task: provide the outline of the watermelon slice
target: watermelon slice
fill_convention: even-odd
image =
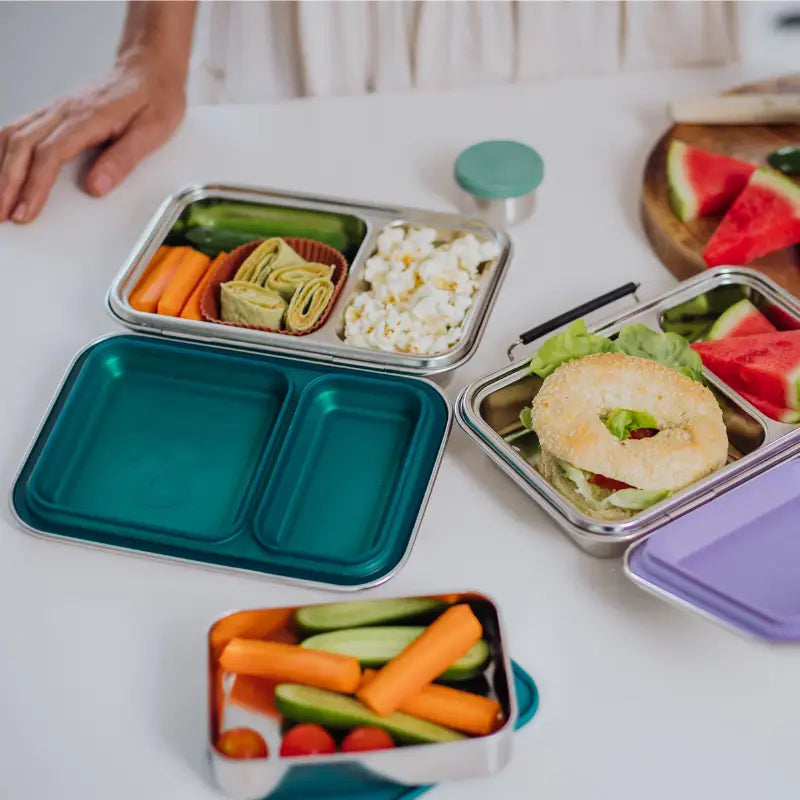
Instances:
[[[800,409],[800,330],[759,334],[695,343],[690,346],[701,356],[704,366],[736,390],[750,394],[781,408]]]
[[[741,396],[768,417],[779,422],[790,423],[795,423],[800,422],[800,410],[789,409],[780,407],[749,393],[744,391],[740,391]]]
[[[745,298],[730,306],[714,323],[711,327],[706,338],[711,341],[763,333],[775,332],[776,328],[749,300]]]
[[[667,175],[670,205],[678,218],[685,223],[698,217],[725,211],[745,187],[756,166],[727,156],[691,146],[677,140],[671,140],[667,157]]]
[[[744,265],[759,257],[800,242],[800,186],[784,176],[759,168],[753,174],[745,189],[738,197],[714,233],[702,254],[708,267],[723,265]]]

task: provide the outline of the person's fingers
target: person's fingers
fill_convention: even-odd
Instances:
[[[0,169],[0,221],[6,220],[11,213],[24,218],[25,209],[18,206],[17,199],[21,188],[27,176],[28,170],[36,145],[58,126],[62,118],[62,113],[59,108],[48,112],[24,126],[15,130],[8,136]]]
[[[2,164],[5,151],[8,141],[13,133],[40,118],[46,113],[46,109],[41,109],[16,120],[0,128],[0,166]]]
[[[88,191],[95,196],[103,196],[117,186],[136,166],[144,158],[163,144],[169,137],[174,127],[164,121],[152,119],[145,113],[134,119],[120,137],[98,156],[86,176],[86,186]]]
[[[127,121],[120,123],[119,110],[110,107],[91,115],[68,118],[36,145],[25,182],[19,194],[18,209],[23,209],[22,213],[13,212],[15,222],[29,222],[37,216],[44,204],[63,164],[69,162],[87,148],[100,144],[112,137]]]

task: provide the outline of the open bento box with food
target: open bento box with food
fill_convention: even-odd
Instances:
[[[392,786],[397,797],[398,785],[419,786],[441,780],[487,775],[502,769],[510,757],[512,731],[534,715],[539,701],[534,683],[526,673],[510,662],[497,608],[489,598],[472,592],[447,595],[373,600],[300,607],[240,611],[221,618],[209,630],[209,751],[215,778],[224,792],[235,798],[350,797]]]
[[[440,213],[222,186],[200,186],[183,191],[165,203],[109,290],[108,301],[112,313],[127,325],[142,330],[242,344],[260,349],[420,375],[433,375],[454,369],[473,355],[511,257],[509,236],[477,221]]]
[[[764,494],[766,482],[795,483],[796,462],[791,460],[800,450],[800,302],[752,269],[717,268],[623,314],[590,328],[569,312],[559,319],[566,329],[538,341],[532,358],[514,363],[466,388],[457,399],[456,416],[463,428],[507,474],[543,507],[577,545],[595,556],[632,555],[631,545],[647,538],[638,548],[637,564],[646,561],[645,552],[660,552],[658,542],[671,542],[701,518],[714,521],[701,537],[688,534],[687,545],[679,552],[664,548],[682,563],[656,569],[649,560],[640,582],[725,620],[771,638],[800,636],[800,609],[792,586],[796,585],[796,552],[793,516],[782,500],[769,537],[759,536],[755,521],[776,510],[770,501],[782,493]],[[747,589],[740,587],[744,566],[758,548],[769,549],[766,565],[749,573]],[[730,516],[726,510],[749,502],[758,514]],[[751,603],[746,625],[730,609]],[[788,611],[797,618],[792,624],[782,618]],[[766,627],[756,621],[766,616],[773,621]],[[754,552],[741,550],[746,540]]]
[[[479,223],[448,215],[252,190],[207,186],[188,189],[171,198],[159,209],[108,292],[110,312],[133,332],[111,335],[86,347],[72,363],[20,469],[11,497],[14,511],[26,529],[53,537],[266,574],[297,582],[356,590],[393,576],[409,554],[443,451],[452,418],[449,403],[437,385],[419,376],[447,371],[472,356],[511,255],[508,237]],[[360,326],[359,315],[375,325]]]

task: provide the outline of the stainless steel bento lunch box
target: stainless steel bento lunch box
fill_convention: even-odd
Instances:
[[[424,377],[453,370],[474,354],[511,257],[509,237],[479,222],[451,215],[254,189],[202,184],[180,191],[162,204],[111,285],[106,298],[111,315],[134,333],[115,334],[90,344],[75,357],[21,465],[11,493],[11,508],[24,529],[51,538],[266,575],[299,584],[356,591],[392,578],[409,557],[440,464],[451,425],[452,408],[440,387]],[[309,334],[293,335],[135,310],[127,299],[161,245],[193,247],[209,257],[273,235],[319,243],[342,254],[350,265],[327,320]],[[497,256],[478,267],[481,277],[460,341],[441,355],[419,356],[355,347],[341,338],[345,308],[362,285],[365,265],[384,226],[431,227],[442,242],[464,231],[495,245]]]
[[[389,749],[360,752],[339,752],[323,755],[282,756],[279,751],[287,726],[297,722],[261,700],[252,701],[253,694],[241,689],[237,696],[236,682],[240,677],[224,671],[218,660],[229,639],[250,636],[294,643],[308,633],[296,626],[296,608],[236,612],[220,618],[209,630],[209,728],[208,751],[214,777],[225,795],[243,800],[268,797],[282,798],[311,796],[345,798],[371,789],[429,784],[433,782],[489,775],[502,769],[511,757],[512,736],[518,716],[517,689],[519,674],[509,659],[506,637],[497,604],[483,594],[468,592],[415,598],[425,601],[442,601],[442,608],[454,603],[467,603],[481,622],[491,655],[477,678],[489,696],[500,702],[504,722],[491,734],[447,742],[412,744]],[[216,745],[224,731],[244,727],[256,731],[264,740],[268,753],[265,758],[235,758],[224,754]],[[528,720],[538,703],[533,682],[526,678],[535,693],[523,700],[525,706],[518,714]],[[288,627],[272,632],[269,614],[281,621],[288,616]],[[334,726],[329,730],[340,737],[344,730]],[[410,624],[395,620],[388,625]],[[305,607],[324,610],[325,606]]]
[[[189,187],[171,197],[161,206],[111,285],[107,299],[112,314],[127,326],[136,330],[243,346],[258,350],[298,355],[306,358],[417,375],[433,375],[454,370],[472,357],[479,343],[489,315],[512,257],[512,245],[508,235],[480,221],[443,213],[258,189],[206,184]],[[345,285],[328,320],[320,329],[305,336],[294,337],[272,332],[229,327],[213,323],[161,316],[136,311],[128,302],[130,291],[173,226],[192,205],[211,201],[263,204],[274,207],[297,209],[338,219],[350,232],[348,257],[350,266]],[[443,240],[461,233],[472,233],[480,240],[496,242],[500,254],[483,270],[481,283],[463,326],[463,337],[446,352],[433,355],[414,355],[353,346],[344,341],[344,312],[357,292],[365,289],[364,274],[365,261],[375,252],[380,231],[387,226],[422,226],[435,228]]]
[[[730,443],[728,463],[725,467],[648,509],[620,522],[600,521],[583,514],[549,484],[525,456],[524,447],[504,441],[503,432],[515,423],[522,408],[529,404],[541,385],[541,379],[527,371],[527,359],[510,364],[465,388],[458,397],[455,412],[458,422],[472,440],[535,501],[551,516],[576,545],[592,555],[606,557],[621,555],[629,545],[693,509],[706,503],[800,452],[800,426],[778,422],[768,418],[730,387],[705,368],[704,375],[709,387],[724,403],[723,413]],[[719,287],[735,285],[742,287],[756,305],[771,304],[794,320],[800,320],[800,303],[760,273],[744,268],[715,268],[681,284],[672,290],[611,319],[589,326],[590,332],[611,336],[628,324],[640,321],[655,330],[663,330],[663,312]],[[559,318],[559,324],[565,324],[585,311],[576,314],[566,313]]]

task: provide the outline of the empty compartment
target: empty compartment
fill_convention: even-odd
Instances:
[[[257,514],[255,536],[276,559],[295,559],[307,569],[352,576],[354,582],[362,582],[374,573],[383,574],[401,560],[410,541],[447,428],[447,408],[441,395],[429,385],[382,376],[330,375],[315,380],[305,388]]]
[[[229,537],[242,527],[260,462],[267,460],[290,389],[286,377],[256,357],[209,348],[130,336],[116,336],[91,347],[65,384],[63,403],[56,404],[47,436],[28,481],[28,499],[42,517],[88,527],[111,523],[122,534],[135,531],[138,537],[156,537],[168,534],[197,541],[218,541]]]

